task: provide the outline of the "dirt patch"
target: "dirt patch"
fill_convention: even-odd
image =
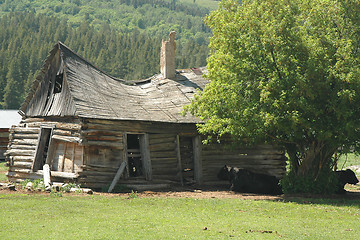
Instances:
[[[261,200],[269,200],[274,201],[281,200],[285,200],[293,198],[318,198],[335,199],[356,200],[360,200],[360,186],[346,186],[347,194],[341,195],[312,195],[308,194],[294,195],[268,195],[244,193],[237,193],[226,189],[229,189],[225,186],[202,187],[200,188],[189,186],[190,187],[175,186],[170,189],[166,189],[159,191],[145,191],[121,193],[113,193],[95,192],[92,194],[97,195],[113,197],[138,198],[183,198],[206,199],[238,199]],[[0,194],[21,194],[32,195],[36,194],[45,195],[49,194],[48,192],[38,191],[30,191],[23,189],[18,185],[16,191],[12,191],[7,189],[0,190]],[[62,193],[63,196],[72,195],[85,195],[87,194],[69,193]]]

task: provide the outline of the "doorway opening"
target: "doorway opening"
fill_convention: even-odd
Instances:
[[[194,183],[194,160],[193,141],[193,137],[181,136],[179,138],[180,149],[181,161],[181,165],[182,176],[185,184],[190,184]]]
[[[143,170],[143,164],[141,152],[140,147],[140,139],[142,135],[136,134],[127,134],[127,155],[129,176],[132,177],[139,177],[144,175]]]
[[[48,156],[48,152],[51,139],[52,128],[41,128],[36,154],[33,166],[33,171],[43,170],[43,166],[46,162]]]

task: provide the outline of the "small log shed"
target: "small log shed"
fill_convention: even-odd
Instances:
[[[4,153],[6,152],[9,140],[9,129],[10,129],[12,125],[14,125],[18,124],[22,117],[18,114],[18,110],[0,110],[0,162],[5,161],[5,157]]]
[[[169,41],[162,41],[161,64],[161,73],[145,80],[130,82],[112,77],[79,56],[59,41],[50,52],[39,75],[34,82],[31,90],[20,109],[23,119],[19,124],[10,129],[9,143],[6,158],[9,164],[8,179],[15,182],[27,179],[43,178],[43,164],[49,164],[52,181],[75,181],[83,186],[99,189],[110,185],[120,166],[125,166],[118,184],[151,183],[183,183],[210,184],[217,181],[217,172],[225,164],[248,168],[254,171],[281,177],[285,172],[285,158],[282,150],[272,146],[264,145],[251,148],[244,147],[228,148],[225,143],[202,145],[202,137],[197,133],[196,124],[200,120],[188,113],[185,117],[181,113],[183,106],[188,104],[197,90],[202,90],[208,81],[201,76],[205,68],[175,70],[175,32],[169,34]]]

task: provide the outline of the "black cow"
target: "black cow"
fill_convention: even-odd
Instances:
[[[345,170],[337,171],[335,172],[338,178],[338,186],[336,193],[339,194],[345,194],[346,192],[346,190],[344,188],[345,184],[357,184],[359,181],[355,174],[352,170],[349,169]]]
[[[283,194],[277,178],[275,177],[264,174],[254,173],[246,169],[241,168],[231,167],[226,165],[218,172],[218,178],[222,180],[228,180],[231,185],[230,190],[238,192],[271,194],[274,195]]]

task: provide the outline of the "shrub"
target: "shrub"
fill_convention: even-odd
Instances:
[[[317,177],[314,182],[312,175],[308,174],[304,176],[297,176],[294,171],[289,171],[280,182],[282,189],[284,193],[301,193],[324,194],[333,194],[337,189],[338,180],[336,176],[335,172],[328,170],[330,171],[323,172]]]

